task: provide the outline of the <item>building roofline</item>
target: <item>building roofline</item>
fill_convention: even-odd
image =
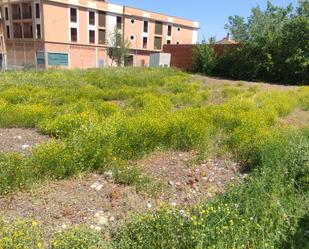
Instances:
[[[122,6],[125,7],[134,9],[147,12],[155,14],[163,15],[168,17],[175,18],[183,20],[193,22],[194,24],[194,22],[198,23],[198,22],[191,19],[184,18],[176,16],[165,14],[167,13],[158,12],[147,10],[140,8],[130,6],[126,5]]]

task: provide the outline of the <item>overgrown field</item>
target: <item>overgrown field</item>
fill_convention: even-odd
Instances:
[[[152,192],[153,181],[143,174],[143,169],[130,166],[129,161],[138,159],[155,150],[196,150],[202,158],[213,152],[213,147],[224,153],[232,153],[233,157],[241,163],[249,175],[244,183],[236,183],[228,188],[226,193],[209,202],[196,206],[183,208],[164,206],[155,212],[136,215],[131,217],[115,230],[110,232],[110,238],[104,240],[100,234],[86,227],[70,228],[55,235],[53,240],[47,244],[43,240],[39,221],[16,221],[12,223],[0,222],[0,249],[15,248],[52,248],[56,249],[89,248],[251,248],[307,248],[308,240],[309,128],[283,125],[281,120],[298,108],[309,112],[309,87],[279,88],[246,87],[242,84],[234,85],[209,86],[195,80],[192,76],[173,69],[109,69],[105,70],[24,72],[9,72],[0,74],[0,128],[19,127],[36,128],[53,138],[49,142],[39,145],[27,156],[15,153],[0,155],[0,195],[12,194],[16,191],[28,189],[32,184],[47,180],[62,179],[84,172],[111,170],[119,183],[136,185],[141,191]]]

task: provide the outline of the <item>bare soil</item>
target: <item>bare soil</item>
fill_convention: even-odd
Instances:
[[[292,113],[285,117],[281,119],[281,123],[285,124],[286,125],[290,125],[295,126],[299,128],[306,126],[309,126],[309,111],[301,110],[302,109],[297,109],[292,112]]]
[[[280,90],[289,90],[297,88],[299,86],[285,85],[275,84],[271,83],[257,82],[245,81],[241,80],[225,79],[215,77],[211,77],[195,74],[196,75],[192,75],[193,79],[202,83],[207,86],[210,86],[217,87],[215,86],[222,87],[222,85],[239,86],[243,88],[258,87],[260,87],[265,90],[275,89]]]
[[[39,133],[36,129],[27,129],[19,128],[1,129],[0,127],[0,152],[19,152],[25,154],[29,153],[32,147],[40,143],[44,142],[48,140],[48,136],[43,135]]]
[[[114,228],[131,213],[142,212],[156,209],[162,202],[183,207],[192,205],[204,200],[209,199],[222,192],[228,183],[235,180],[240,180],[244,177],[239,172],[239,165],[226,158],[214,158],[198,164],[194,163],[195,152],[156,152],[135,163],[144,167],[146,173],[158,181],[162,182],[162,190],[157,198],[138,192],[135,187],[116,184],[112,179],[110,173],[100,174],[91,174],[77,178],[47,183],[35,186],[31,191],[16,193],[10,196],[0,198],[0,216],[8,220],[19,218],[34,219],[40,222],[48,241],[52,234],[70,225],[78,225],[85,224],[97,230],[104,232],[108,228]]]

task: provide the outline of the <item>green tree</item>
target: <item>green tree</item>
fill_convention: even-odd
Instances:
[[[292,18],[292,19],[289,23],[285,25],[282,31],[282,37],[280,47],[276,64],[281,70],[280,71],[281,80],[285,81],[289,83],[309,83],[309,18],[304,15],[300,15]]]
[[[269,0],[267,3],[267,7],[265,11],[261,10],[260,6],[256,6],[251,10],[251,14],[246,21],[244,17],[236,16],[238,15],[229,17],[229,23],[225,25],[225,26],[236,40],[243,42],[251,42],[266,43],[277,38],[281,31],[284,25],[289,21],[291,16],[293,12],[293,7],[291,4],[286,7],[280,7],[274,6]]]
[[[233,38],[239,41],[244,41],[248,40],[247,27],[247,23],[246,25],[244,17],[241,17],[236,15],[234,16],[230,16],[228,19],[229,23],[225,25],[225,29],[230,30],[228,31],[232,34]]]
[[[213,43],[215,39],[213,36],[212,38],[210,38],[208,44],[204,39],[201,44],[197,44],[197,45],[193,47],[192,56],[193,64],[195,72],[196,71],[205,74],[211,74],[215,66],[215,53],[213,47]]]
[[[277,82],[293,84],[304,83],[309,83],[309,46],[309,31],[308,27],[309,17],[309,0],[299,1],[299,7],[295,9],[291,4],[286,7],[276,7],[269,1],[265,10],[263,10],[258,6],[252,9],[251,15],[247,19],[239,16],[233,16],[229,18],[229,23],[225,26],[235,39],[239,40],[241,44],[239,48],[233,51],[228,51],[220,56],[217,60],[215,71],[216,75],[248,80],[260,80],[272,82]]]
[[[128,56],[129,50],[129,43],[127,39],[125,39],[122,30],[117,27],[115,27],[114,31],[110,34],[109,39],[109,46],[107,50],[108,55],[111,60],[111,64],[112,66],[115,61],[118,67],[124,65],[125,58]]]

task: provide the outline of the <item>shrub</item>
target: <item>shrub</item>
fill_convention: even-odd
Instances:
[[[70,228],[63,231],[57,234],[54,240],[52,241],[51,246],[54,249],[100,249],[107,248],[106,245],[103,241],[99,233],[95,231],[85,227],[80,227],[78,228]]]
[[[4,195],[13,191],[17,189],[25,188],[35,180],[37,176],[35,170],[31,167],[29,165],[25,164],[23,156],[18,154],[10,154],[6,155],[0,153],[0,195]]]
[[[304,109],[305,110],[309,110],[309,89],[305,87],[303,87],[299,89],[299,103],[300,107]]]
[[[203,110],[193,109],[195,108],[189,109],[189,108],[182,111],[177,112],[171,115],[167,120],[167,125],[165,133],[163,139],[166,147],[181,150],[188,150],[196,148],[200,146],[204,146],[207,142],[210,134],[213,128],[212,126],[210,117],[207,112],[203,112]]]
[[[41,231],[36,221],[16,221],[11,224],[3,224],[3,227],[0,226],[0,249],[23,249],[27,248],[36,249],[45,249]]]
[[[148,113],[146,114],[149,115],[153,115],[163,113],[170,111],[171,111],[172,107],[172,104],[168,98],[156,96],[152,94],[145,94],[143,95],[139,95],[133,98],[127,106],[136,112]]]
[[[41,131],[46,134],[52,135],[56,137],[67,137],[74,131],[80,128],[88,123],[95,122],[97,122],[98,119],[96,115],[97,114],[86,112],[79,114],[67,114],[55,117],[54,119],[46,119],[43,121],[38,125]]]
[[[210,74],[212,73],[215,66],[216,61],[215,58],[215,53],[212,44],[208,44],[202,43],[204,44],[199,44],[193,47],[192,56],[193,63],[195,72],[198,72],[206,74]]]
[[[18,127],[33,128],[42,120],[51,116],[52,115],[52,111],[49,106],[45,106],[40,104],[36,104],[22,105],[20,104],[16,105],[12,105],[8,104],[1,110],[0,111],[0,127]],[[14,115],[11,114],[14,113]]]

